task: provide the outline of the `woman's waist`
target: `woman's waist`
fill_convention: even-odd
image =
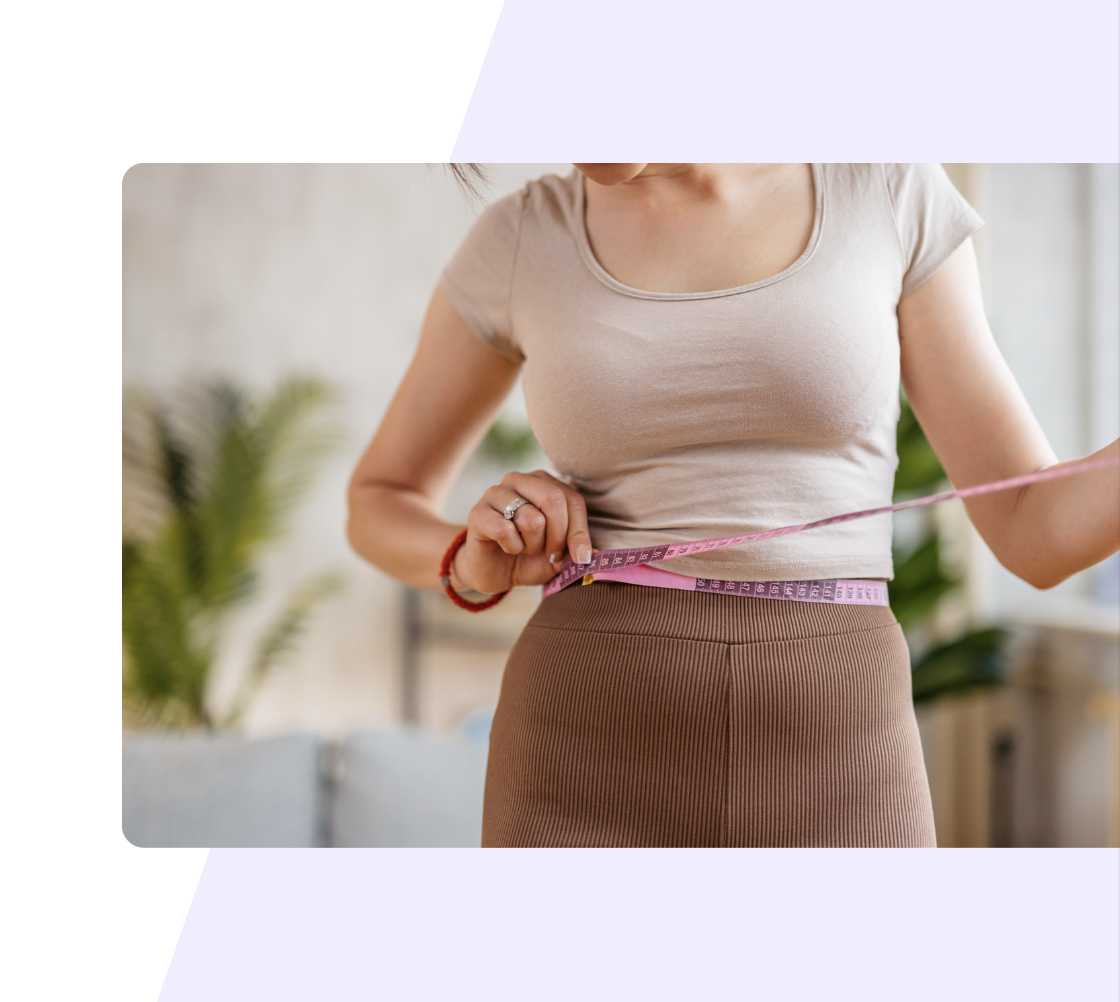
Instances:
[[[710,593],[745,598],[832,604],[889,606],[887,586],[885,579],[834,578],[756,581],[727,580],[682,574],[657,566],[640,564],[602,570],[584,576],[581,583],[585,585],[600,581],[613,581],[643,586]]]
[[[631,548],[619,544],[616,537],[598,534],[592,529],[592,540],[597,558],[601,553],[609,567],[600,566],[600,560],[585,568],[573,566],[566,570],[567,578],[579,577],[588,571],[632,570],[634,566],[649,563],[658,571],[703,583],[675,584],[688,590],[719,590],[725,593],[747,594],[747,585],[753,597],[763,597],[758,585],[764,585],[767,597],[776,594],[773,585],[779,585],[779,593],[785,594],[787,585],[807,584],[807,594],[812,591],[811,582],[889,581],[894,575],[888,519],[888,533],[881,539],[812,539],[820,530],[692,552],[681,552],[678,546],[648,545]],[[557,582],[546,589],[550,592],[557,590]],[[835,594],[834,586],[829,589],[830,596]]]
[[[587,586],[577,584],[544,599],[530,621],[529,628],[636,636],[649,636],[719,643],[738,644],[792,641],[885,628],[897,629],[897,622],[888,605],[785,601],[691,589],[642,586],[601,577]]]

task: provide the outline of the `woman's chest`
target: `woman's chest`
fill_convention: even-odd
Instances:
[[[702,299],[641,299],[620,294],[593,280],[542,281],[531,296],[518,296],[512,304],[515,330],[525,356],[524,389],[534,430],[547,454],[565,471],[594,477],[666,450],[737,443],[776,444],[839,448],[880,420],[897,402],[899,361],[896,313],[898,274],[869,254],[821,258],[780,282],[741,294]]]

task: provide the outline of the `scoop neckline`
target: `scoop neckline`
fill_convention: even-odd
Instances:
[[[801,269],[813,256],[819,244],[825,215],[825,196],[822,164],[810,163],[814,189],[814,222],[807,245],[797,259],[782,271],[762,280],[732,288],[692,293],[659,292],[639,289],[627,285],[612,277],[599,263],[591,247],[585,221],[585,176],[575,167],[574,225],[577,245],[586,266],[599,281],[617,292],[637,298],[657,300],[692,300],[725,297],[744,293],[768,286],[785,279]]]

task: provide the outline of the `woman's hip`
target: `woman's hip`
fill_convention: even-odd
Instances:
[[[510,655],[491,738],[484,844],[686,845],[931,843],[932,824],[910,694],[909,660],[903,636],[890,610],[872,606],[822,606],[600,583],[563,592],[543,602]]]

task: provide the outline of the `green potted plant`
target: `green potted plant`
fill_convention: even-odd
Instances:
[[[188,386],[164,401],[134,389],[126,394],[124,413],[124,525],[122,554],[124,675],[123,692],[126,724],[184,729],[228,727],[237,721],[254,689],[293,646],[317,604],[339,586],[334,574],[319,574],[295,588],[272,623],[263,632],[234,704],[219,717],[208,699],[214,661],[231,614],[258,591],[262,554],[285,533],[289,516],[339,435],[330,413],[331,390],[318,379],[294,377],[281,382],[271,393],[255,398],[228,382],[214,381]]]
[[[941,539],[928,507],[922,510],[922,524],[917,540],[904,544],[896,538],[893,552],[895,576],[888,586],[892,610],[909,639],[914,656],[912,672],[913,696],[916,703],[926,702],[944,694],[998,684],[1004,680],[1004,656],[1005,630],[995,627],[972,630],[931,645],[918,642],[918,635],[927,627],[940,602],[962,586],[962,579],[946,570],[942,557]],[[895,502],[944,489],[945,473],[907,401],[903,396],[897,434],[898,464],[894,487]]]

